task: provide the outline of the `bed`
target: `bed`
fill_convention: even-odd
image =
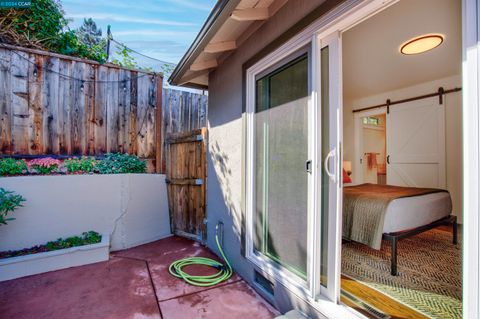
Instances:
[[[375,249],[380,249],[381,239],[388,240],[391,246],[391,275],[397,275],[397,246],[398,240],[416,235],[442,225],[451,225],[453,229],[453,243],[457,245],[457,227],[456,216],[452,216],[452,202],[449,192],[445,190],[428,188],[418,188],[371,184],[363,184],[355,186],[344,187],[343,228],[343,239],[358,242],[369,246]]]

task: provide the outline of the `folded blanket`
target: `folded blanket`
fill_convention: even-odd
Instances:
[[[364,184],[345,188],[343,194],[343,238],[365,244],[375,249],[380,249],[383,231],[385,216],[387,208],[391,201],[400,198],[425,195],[433,193],[446,192],[445,190],[428,188],[418,188],[371,184]]]

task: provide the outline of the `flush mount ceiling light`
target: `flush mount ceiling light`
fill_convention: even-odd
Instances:
[[[410,55],[418,54],[429,51],[439,46],[444,41],[444,36],[440,34],[429,34],[427,35],[423,35],[412,39],[408,41],[401,45],[400,50],[401,54]]]

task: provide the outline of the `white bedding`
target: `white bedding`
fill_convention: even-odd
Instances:
[[[388,206],[384,223],[384,233],[391,233],[410,229],[425,225],[440,219],[449,215],[452,213],[452,205],[451,198],[448,192],[441,192],[426,195],[394,199]]]

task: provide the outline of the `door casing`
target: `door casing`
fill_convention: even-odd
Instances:
[[[464,155],[464,184],[465,218],[467,225],[464,236],[468,244],[464,248],[464,277],[469,276],[469,281],[464,281],[464,295],[469,297],[464,303],[464,318],[477,318],[480,313],[480,284],[478,272],[480,265],[479,259],[480,219],[476,213],[479,209],[480,186],[479,181],[480,167],[479,163],[480,153],[480,139],[478,134],[480,119],[479,113],[480,89],[479,83],[480,65],[480,47],[478,43],[480,39],[480,5],[478,0],[462,0],[463,46],[464,59],[463,64],[463,71],[464,144],[469,146]],[[247,113],[245,117],[246,139],[245,154],[248,154],[248,127],[249,123],[248,104],[253,91],[249,84],[249,77],[255,74],[255,67],[263,63],[269,63],[280,60],[296,49],[311,43],[313,48],[318,48],[318,39],[324,39],[336,32],[342,33],[393,4],[399,0],[353,0],[343,2],[307,27],[299,33],[248,69],[246,73],[247,87],[246,93],[247,107]],[[310,290],[303,287],[299,287],[293,282],[284,281],[284,276],[277,277],[274,271],[266,269],[265,272],[274,278],[278,278],[277,282],[305,301],[325,317],[330,318],[366,318],[349,308],[323,296],[310,296]],[[249,252],[252,248],[248,238],[252,235],[248,225],[252,222],[245,206],[247,229],[246,255],[249,259]],[[245,166],[245,205],[249,197],[248,185],[249,181],[248,172],[250,164],[246,158]],[[338,288],[340,284],[340,267],[337,263]],[[314,67],[314,78],[320,75],[319,70]],[[316,103],[317,95],[313,93],[312,100]],[[341,84],[341,64],[339,76]],[[340,124],[339,130],[344,125]],[[469,108],[464,107],[468,104]]]

